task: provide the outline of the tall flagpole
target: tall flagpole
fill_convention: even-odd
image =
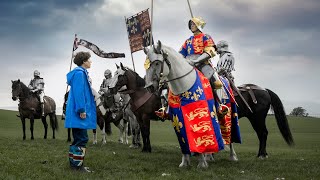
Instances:
[[[72,62],[74,55],[74,45],[75,45],[73,42],[72,53],[70,62],[69,73],[71,70],[72,66]],[[68,83],[66,88],[65,95],[68,91],[68,88],[69,86]],[[75,36],[74,40],[76,40],[77,36],[77,34],[75,34]],[[63,111],[62,114],[63,116]]]
[[[74,55],[74,45],[73,43],[72,52],[70,63],[69,72],[71,71],[72,66],[72,62]],[[68,90],[68,88],[70,86],[67,85],[66,90],[66,94]],[[77,34],[75,34],[75,36],[74,40],[76,40],[77,36]]]
[[[69,73],[71,71],[72,65],[72,61],[74,54],[74,45],[73,43],[72,54],[70,64]],[[75,34],[75,36],[74,41],[77,37],[77,34]]]
[[[194,17],[192,11],[191,6],[189,0],[187,0],[189,8],[190,14],[191,14],[191,18],[193,18]]]
[[[150,46],[153,45],[152,36],[153,38],[152,34],[153,30],[152,24],[153,26],[153,0],[151,0],[151,17],[150,22],[151,20],[150,24],[151,26],[150,30],[151,28],[150,35]]]
[[[128,30],[127,31],[127,32],[129,44],[131,55],[131,56],[133,67],[134,72],[137,72],[135,70],[135,66],[132,53],[130,44],[130,40],[129,35],[130,37]],[[126,26],[127,25],[127,21],[126,23],[127,19],[124,15],[125,21]],[[127,30],[127,27],[126,28]]]

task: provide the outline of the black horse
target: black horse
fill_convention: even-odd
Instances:
[[[268,155],[266,151],[268,131],[266,125],[266,120],[267,114],[270,108],[271,107],[274,112],[278,127],[281,133],[287,144],[291,146],[295,144],[291,133],[286,115],[284,109],[283,105],[278,95],[269,89],[265,89],[253,84],[245,84],[238,87],[239,91],[238,92],[243,96],[244,100],[248,103],[249,107],[248,107],[238,93],[236,89],[234,88],[236,102],[238,103],[238,118],[246,117],[248,118],[259,139],[259,146],[258,157],[264,158]]]
[[[117,69],[111,83],[109,87],[110,90],[113,94],[118,92],[123,93],[129,94],[131,99],[130,103],[132,112],[134,113],[139,124],[143,140],[143,147],[142,152],[151,152],[150,133],[150,119],[157,119],[156,114],[155,116],[155,111],[160,108],[161,104],[160,98],[157,94],[151,93],[146,89],[144,88],[145,84],[145,80],[142,78],[135,72],[130,69],[125,67],[120,62],[120,68],[117,64]],[[128,89],[119,91],[124,85]]]
[[[47,137],[47,131],[48,125],[45,117],[49,115],[50,119],[50,123],[53,133],[53,139],[55,139],[55,130],[58,130],[58,123],[56,113],[56,106],[55,102],[52,98],[48,96],[44,96],[44,110],[45,116],[41,118],[41,111],[40,102],[36,94],[32,93],[26,85],[18,79],[19,80],[13,81],[12,82],[12,98],[15,102],[18,98],[20,102],[19,104],[19,108],[20,118],[22,122],[23,130],[23,140],[27,139],[26,138],[25,129],[25,120],[26,118],[30,119],[30,123],[31,139],[34,139],[33,133],[34,125],[34,119],[41,119],[45,129],[44,138],[45,140]]]

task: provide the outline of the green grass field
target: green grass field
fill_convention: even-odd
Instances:
[[[34,140],[30,140],[29,119],[27,123],[26,130],[27,139],[23,142],[21,121],[15,116],[16,112],[12,111],[0,110],[0,179],[190,179],[194,180],[203,179],[295,179],[320,179],[320,118],[288,117],[290,126],[296,145],[292,148],[288,147],[280,134],[273,116],[267,116],[267,126],[269,131],[267,151],[269,155],[269,159],[261,160],[256,158],[258,147],[258,139],[248,120],[244,118],[240,120],[241,136],[244,143],[234,145],[239,159],[238,163],[228,161],[228,152],[221,152],[215,156],[216,162],[209,162],[209,169],[197,169],[197,157],[191,157],[192,168],[177,168],[181,161],[181,155],[174,131],[169,121],[163,122],[151,121],[151,135],[152,153],[140,153],[141,149],[130,149],[129,146],[117,143],[118,130],[113,126],[113,135],[109,136],[107,145],[92,145],[92,131],[88,132],[90,136],[85,164],[96,172],[87,174],[71,171],[68,164],[68,151],[67,132],[63,126],[64,122],[59,119],[60,127],[55,140],[52,139],[52,131],[48,129],[48,140],[43,139],[44,129],[40,120],[35,121]],[[101,139],[100,129],[97,137]]]

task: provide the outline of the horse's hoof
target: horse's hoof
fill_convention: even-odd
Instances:
[[[183,163],[182,162],[179,166],[179,168],[183,168],[189,166],[187,164]]]
[[[26,137],[23,137],[23,140],[26,140]]]
[[[46,135],[45,137],[44,135],[44,139],[47,139]]]
[[[229,160],[232,161],[237,162],[238,160],[238,158],[234,156],[230,156]]]
[[[71,142],[71,139],[67,139],[67,142]]]
[[[31,140],[34,140],[34,137],[31,137]]]
[[[262,155],[258,157],[258,159],[263,160],[267,159],[269,157],[265,156],[262,156]]]
[[[199,163],[197,166],[197,168],[204,168],[202,169],[208,168],[208,164],[206,163]]]
[[[97,144],[97,141],[93,141],[93,145]]]

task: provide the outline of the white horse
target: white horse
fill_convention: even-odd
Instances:
[[[185,58],[173,49],[169,47],[162,45],[160,41],[158,41],[158,46],[150,49],[145,48],[144,50],[147,56],[147,59],[145,63],[146,73],[146,87],[151,86],[157,83],[162,82],[167,82],[170,90],[173,95],[181,95],[186,92],[189,93],[190,88],[192,88],[197,80],[197,72],[194,67],[189,64]],[[205,154],[213,152],[199,152],[199,160],[198,167],[204,168],[208,167],[207,160]],[[190,166],[190,153],[184,153],[183,151],[182,161],[179,167]],[[233,160],[237,160],[236,154],[234,150],[232,145],[230,145],[230,158]],[[209,113],[211,117],[216,116],[215,111]],[[217,134],[219,130],[216,132]],[[214,122],[211,123],[214,124]]]

